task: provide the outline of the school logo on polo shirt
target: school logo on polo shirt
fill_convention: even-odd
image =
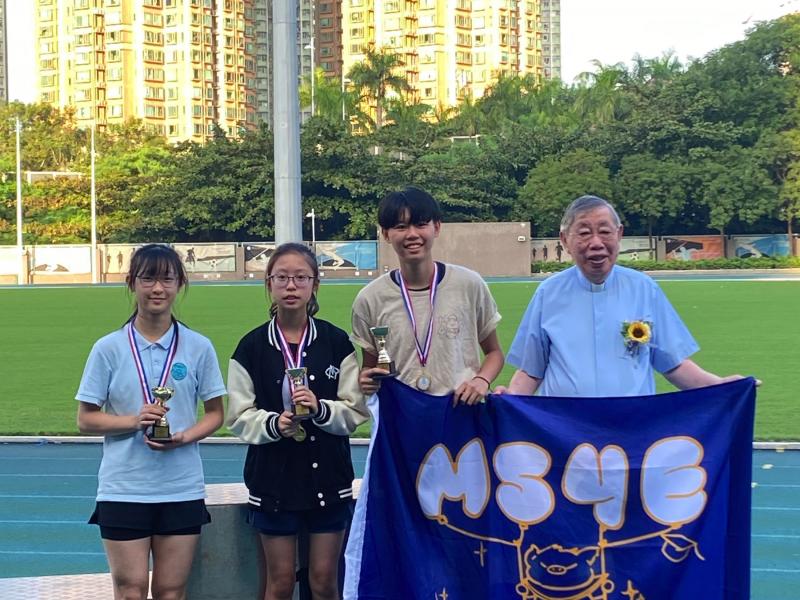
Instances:
[[[172,378],[177,381],[183,380],[187,375],[188,371],[187,366],[183,363],[180,362],[173,364],[171,371]]]

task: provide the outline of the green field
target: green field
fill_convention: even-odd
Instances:
[[[76,404],[73,400],[88,352],[96,339],[122,324],[131,311],[132,300],[123,287],[0,289],[0,393],[5,416],[0,422],[0,434],[74,434]],[[800,281],[731,282],[692,281],[688,282],[662,282],[662,286],[703,349],[695,358],[703,367],[721,374],[738,373],[755,375],[764,382],[758,393],[756,435],[761,440],[800,440],[800,412],[796,409],[800,386]],[[224,371],[238,338],[264,320],[267,306],[263,288],[255,285],[219,286],[198,284],[179,300],[176,311],[179,319],[213,339]],[[537,284],[533,283],[499,283],[490,285],[504,318],[498,330],[503,348],[507,350],[523,312]],[[349,330],[349,311],[359,285],[323,285],[320,295],[321,316]],[[513,369],[507,366],[499,381],[506,383]],[[659,380],[659,392],[671,389],[665,381]]]

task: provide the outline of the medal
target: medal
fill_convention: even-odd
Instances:
[[[430,388],[432,381],[425,369],[429,355],[433,337],[434,307],[438,285],[438,263],[434,262],[434,267],[431,281],[429,289],[430,314],[424,344],[421,345],[417,336],[417,324],[414,313],[412,301],[406,284],[402,276],[402,272],[398,272],[402,298],[409,318],[414,336],[416,350],[419,362],[422,368],[422,373],[416,378],[415,385],[420,391],[426,391]]]
[[[299,425],[296,431],[292,436],[295,441],[300,442],[304,441],[307,436],[306,430],[301,426],[303,425]]]
[[[425,371],[423,371],[416,380],[415,384],[418,389],[422,391],[426,391],[430,388],[431,384],[431,379]]]

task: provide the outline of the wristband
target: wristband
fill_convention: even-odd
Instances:
[[[477,375],[472,378],[474,379],[480,379],[487,383],[487,386],[491,387],[491,382],[486,378],[482,376],[478,375]]]

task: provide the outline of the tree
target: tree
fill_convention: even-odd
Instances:
[[[688,173],[685,165],[674,159],[661,160],[650,154],[636,154],[623,157],[621,169],[614,181],[615,197],[623,214],[629,219],[640,218],[646,226],[651,256],[655,256],[653,234],[654,225],[664,216],[677,217],[685,205],[687,196]]]
[[[355,64],[348,73],[348,77],[364,99],[368,100],[375,105],[375,128],[379,130],[383,125],[383,115],[384,103],[389,93],[399,94],[410,91],[410,87],[404,76],[397,74],[397,70],[404,65],[399,55],[390,52],[385,49],[376,49],[373,45],[365,48],[365,59],[361,62]]]
[[[551,236],[557,234],[563,213],[570,202],[579,196],[586,194],[593,194],[609,199],[612,188],[608,169],[603,156],[581,149],[567,152],[561,156],[544,159],[531,170],[525,184],[519,192],[519,201],[512,214],[512,218],[532,221],[536,236]]]

